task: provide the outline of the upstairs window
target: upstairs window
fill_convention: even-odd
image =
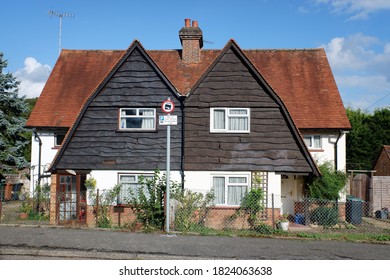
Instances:
[[[131,130],[135,131],[140,130],[147,130],[151,131],[156,129],[156,110],[148,108],[124,108],[120,110],[120,130]]]
[[[56,147],[61,146],[62,143],[65,137],[65,133],[55,133],[54,146]]]
[[[306,145],[309,149],[318,149],[316,150],[322,149],[321,136],[317,135],[313,135],[309,136],[304,136],[304,140]]]
[[[250,133],[250,112],[249,108],[211,108],[210,115],[210,132],[216,133],[220,132],[222,133],[226,132],[235,133]]]

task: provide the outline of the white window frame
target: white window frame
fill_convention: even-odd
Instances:
[[[223,108],[213,107],[215,108],[210,108],[210,132],[213,133],[250,133],[250,108]],[[238,130],[230,129],[229,126],[229,119],[230,119],[236,117],[246,117],[248,121],[248,125],[247,129],[242,130]],[[214,125],[214,113],[216,110],[219,111],[225,111],[225,127],[220,129],[215,128]],[[240,114],[236,115],[229,112],[233,110],[246,110],[247,112],[244,116],[244,114],[240,115]]]
[[[140,177],[142,176],[147,180],[155,178],[153,173],[118,173],[118,184],[121,185],[121,189],[119,194],[118,197],[117,203],[120,204],[128,204],[128,201],[126,201],[125,197],[129,198],[129,192],[130,188],[131,188],[135,189],[134,194],[137,195],[138,188],[141,186],[140,181]],[[135,177],[134,181],[125,181],[124,182],[123,177]]]
[[[54,136],[54,147],[58,147],[62,145],[62,143],[65,139],[66,134],[65,132],[63,133],[55,133]],[[59,140],[61,139],[62,139],[60,143]]]
[[[304,134],[303,139],[307,147],[312,150],[322,150],[322,139],[321,135],[305,135]],[[319,145],[318,147],[314,144],[318,142],[316,142],[316,139],[319,140]],[[308,142],[309,140],[309,144]]]
[[[215,174],[211,175],[211,184],[215,197],[215,201],[214,201],[216,206],[233,206],[235,207],[240,206],[243,196],[250,190],[251,186],[250,177],[249,175],[237,174]],[[229,186],[232,187],[237,186],[246,187],[245,194],[244,192],[239,200],[239,203],[230,203],[228,202],[232,199],[230,198],[229,197]],[[217,178],[224,178],[224,197],[222,202],[218,202],[217,195],[216,186],[214,186],[214,179]],[[244,183],[230,182],[229,178],[245,178],[246,182]]]
[[[152,108],[120,108],[119,113],[119,130],[128,131],[155,131],[156,129],[156,109]],[[127,119],[132,119],[130,118],[139,119],[153,119],[153,127],[147,128],[130,128],[122,127],[122,122],[126,120]],[[142,110],[146,110],[151,111],[153,112],[153,116],[141,115],[140,114],[141,109]],[[125,110],[135,110],[137,114],[133,115],[127,115],[122,112],[125,112]]]

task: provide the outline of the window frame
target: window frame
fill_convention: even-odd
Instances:
[[[250,133],[250,108],[222,107],[211,107],[210,110],[210,132],[213,133]],[[246,130],[235,130],[229,129],[229,119],[235,117],[247,117],[248,122],[248,126]],[[214,111],[216,111],[217,110],[224,110],[225,112],[225,127],[222,129],[216,129],[214,126]],[[245,110],[248,112],[244,115],[235,115],[230,113],[230,110]]]
[[[118,173],[118,184],[121,185],[120,191],[117,198],[117,204],[120,205],[128,204],[128,202],[124,201],[122,191],[127,191],[133,186],[128,186],[130,187],[125,190],[123,190],[123,186],[124,182],[121,179],[121,177],[129,176],[135,176],[135,178],[136,178],[134,182],[127,182],[127,184],[135,185],[140,185],[139,181],[139,177],[143,176],[146,179],[150,177],[152,180],[154,177],[154,173],[150,172],[151,173],[145,172],[141,172],[143,173]]]
[[[238,207],[241,205],[241,201],[244,196],[244,195],[240,198],[240,203],[236,204],[229,204],[229,186],[239,186],[246,187],[246,191],[245,193],[249,192],[251,188],[251,179],[250,175],[244,174],[212,174],[211,176],[211,180],[212,192],[213,190],[215,196],[215,200],[214,201],[216,206],[221,207],[219,206],[234,207]],[[216,200],[217,198],[215,193],[214,178],[224,178],[224,203],[217,203]],[[244,178],[246,179],[246,183],[230,183],[229,179],[231,178]]]
[[[308,149],[313,150],[323,150],[322,139],[321,135],[304,135],[303,138],[304,142]],[[316,141],[314,140],[317,138],[319,138],[319,147],[316,147],[315,145]],[[310,140],[310,145],[307,144],[306,140]]]
[[[60,147],[65,139],[66,135],[66,132],[62,133],[61,132],[57,132],[55,133],[54,134],[54,147]],[[61,138],[61,143],[59,143],[58,139],[59,141]]]
[[[118,121],[118,129],[121,131],[156,131],[157,125],[157,118],[156,109],[154,108],[144,108],[146,107],[138,108],[131,108],[125,107],[127,108],[120,108],[118,114],[119,114]],[[126,128],[122,128],[122,120],[125,119],[132,119],[130,118],[149,119],[153,119],[153,128]],[[153,116],[145,116],[139,115],[140,110],[149,110],[153,111]],[[136,110],[136,115],[132,116],[133,115],[122,115],[122,112],[126,110]]]

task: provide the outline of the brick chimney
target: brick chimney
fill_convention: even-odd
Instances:
[[[182,46],[182,61],[188,63],[196,63],[200,62],[200,50],[203,46],[203,38],[201,29],[198,26],[198,22],[193,20],[191,26],[191,19],[185,19],[185,26],[179,31],[179,35]]]

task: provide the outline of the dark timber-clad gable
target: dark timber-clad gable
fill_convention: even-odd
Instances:
[[[178,125],[171,127],[171,170],[181,170],[182,148],[182,106],[174,88],[153,62],[139,43],[135,42],[91,97],[85,105],[52,166],[52,170],[69,169],[77,170],[81,169],[94,170],[146,170],[165,169],[166,159],[166,132],[167,126],[158,126],[158,116],[164,114],[161,109],[161,103],[169,97],[176,104],[174,114],[178,116]],[[156,131],[148,132],[122,131],[118,129],[120,108],[156,108]]]
[[[245,57],[237,45],[231,40],[214,63],[191,91],[185,102],[185,129],[184,166],[186,171],[252,171],[257,170],[279,172],[304,173],[317,173],[317,169],[304,144],[284,105],[258,72]],[[250,133],[210,133],[210,111],[211,107],[232,108],[250,108]]]

